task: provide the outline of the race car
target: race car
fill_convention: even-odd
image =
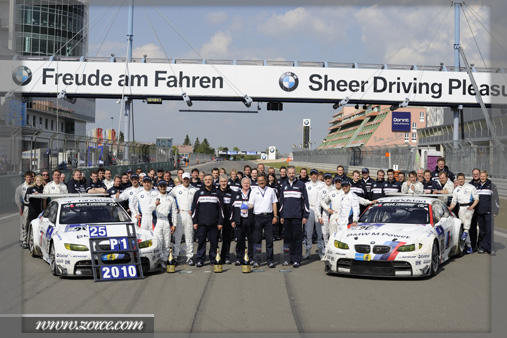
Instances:
[[[325,264],[325,271],[329,273],[351,275],[398,277],[410,277],[433,276],[437,273],[439,265],[453,256],[461,256],[464,251],[465,242],[460,239],[464,230],[461,221],[448,210],[447,206],[438,199],[427,197],[404,197],[383,197],[368,208],[361,216],[356,226],[350,226],[346,229],[331,234],[323,260]]]
[[[134,222],[124,209],[111,198],[97,197],[67,197],[52,200],[39,216],[31,222],[27,233],[30,253],[33,257],[39,256],[50,265],[51,271],[55,276],[93,276],[91,257],[89,230],[90,226],[97,228],[101,226],[110,227]],[[161,267],[160,250],[159,243],[153,231],[135,228],[143,272],[155,271]],[[129,262],[130,258],[127,253],[112,253],[101,255],[101,260],[106,263],[116,263]],[[109,250],[111,246],[109,240],[105,239],[98,244],[102,250]]]

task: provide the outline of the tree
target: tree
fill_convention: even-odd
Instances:
[[[193,149],[194,153],[200,153],[201,151],[201,144],[198,137],[197,137],[195,141],[194,140],[194,144]]]
[[[183,145],[188,146],[188,145],[192,145],[192,143],[191,142],[188,134],[186,134],[183,144]]]
[[[124,142],[124,135],[122,131],[120,131],[119,137],[119,141],[121,142]]]

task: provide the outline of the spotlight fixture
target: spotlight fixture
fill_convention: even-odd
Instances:
[[[368,109],[368,105],[366,104],[364,104],[362,108],[363,110],[367,110]]]
[[[400,108],[406,108],[409,104],[409,98],[405,98],[405,100],[401,103],[399,105]]]
[[[192,102],[191,100],[187,95],[185,91],[184,93],[182,93],[183,100],[185,101],[189,108],[190,107],[191,107],[193,103]]]
[[[390,110],[393,111],[397,109],[396,107],[397,106],[393,104],[392,106],[391,104]]]
[[[333,109],[337,109],[341,107],[346,105],[349,101],[349,97],[348,96],[346,97],[338,103],[336,103],[333,105]]]
[[[253,101],[248,95],[244,95],[243,100],[244,98],[244,103],[246,107],[250,108]]]
[[[359,109],[359,104],[357,104],[353,107],[357,110]]]

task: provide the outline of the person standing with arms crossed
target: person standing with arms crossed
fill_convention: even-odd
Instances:
[[[290,259],[293,263],[293,268],[299,268],[302,258],[303,230],[303,225],[307,222],[310,212],[308,197],[306,189],[306,185],[302,182],[296,179],[296,170],[294,166],[288,166],[288,180],[282,184],[280,198],[280,222],[285,226],[285,233],[284,244],[289,244],[289,249]],[[283,265],[289,265],[289,261],[284,261]]]

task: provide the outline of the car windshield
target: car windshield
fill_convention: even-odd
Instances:
[[[398,202],[391,202],[381,203],[373,205],[360,217],[359,222],[364,223],[393,223],[416,224],[429,224],[429,213],[427,204]]]
[[[79,203],[73,203],[63,204],[61,208],[59,223],[62,224],[72,224],[95,223],[127,222],[131,222],[130,218],[123,208],[115,202],[81,202]]]

